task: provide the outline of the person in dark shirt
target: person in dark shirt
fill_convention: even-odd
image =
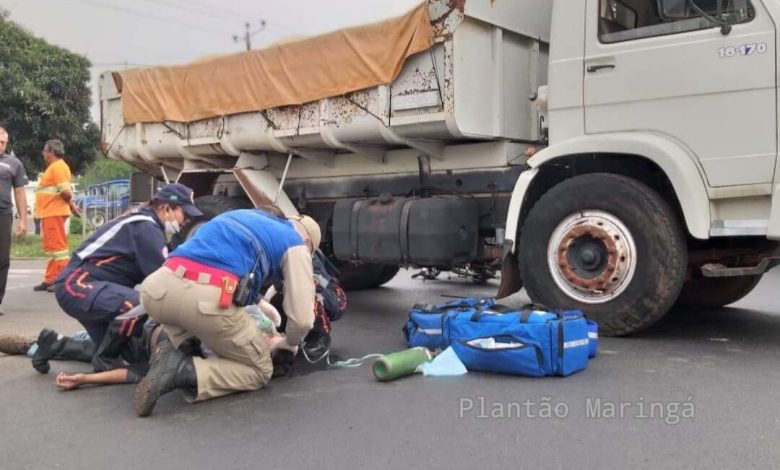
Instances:
[[[57,302],[65,313],[79,321],[87,331],[93,345],[100,345],[112,320],[140,304],[139,292],[133,288],[163,265],[168,253],[165,233],[176,233],[189,218],[199,217],[203,214],[195,207],[192,189],[175,182],[160,189],[148,206],[117,218],[101,227],[76,249],[70,262],[54,283]],[[33,366],[39,373],[47,373],[49,369],[49,360],[57,356],[68,344],[71,339],[49,329],[43,329],[37,340],[38,349],[33,357]]]
[[[16,228],[16,236],[23,236],[27,231],[26,197],[24,187],[28,181],[23,165],[15,156],[5,153],[9,139],[7,131],[0,126],[0,315],[3,315],[2,303],[6,288],[7,278],[10,265],[10,248],[12,235],[13,215],[13,206],[12,195],[15,200],[19,218]]]

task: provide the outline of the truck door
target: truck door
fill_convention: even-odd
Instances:
[[[776,63],[774,23],[760,0],[587,0],[587,9],[584,72],[585,129],[588,134],[627,131],[645,131],[664,135],[677,141],[694,153],[700,161],[711,187],[772,183],[777,152]],[[725,27],[713,25],[713,20],[721,22]]]

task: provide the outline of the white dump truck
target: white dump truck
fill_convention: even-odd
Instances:
[[[387,282],[401,267],[464,268],[477,273],[501,267],[501,296],[525,289],[533,301],[553,307],[578,306],[598,321],[606,334],[622,335],[641,330],[661,318],[676,304],[706,307],[723,306],[746,296],[776,260],[780,227],[780,182],[778,174],[778,52],[780,3],[773,0],[430,0],[405,18],[183,66],[120,72],[101,76],[102,139],[107,157],[127,162],[157,177],[185,182],[218,211],[247,204],[277,206],[284,214],[309,213],[319,221],[325,234],[323,249],[340,265],[347,286],[366,289]]]

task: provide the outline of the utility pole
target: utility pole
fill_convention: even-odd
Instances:
[[[245,41],[246,49],[247,51],[251,50],[251,38],[258,33],[264,31],[266,24],[266,20],[260,20],[260,26],[256,31],[251,31],[251,25],[249,22],[245,23],[245,33],[241,36],[235,35],[233,36],[234,42],[238,43],[242,40]]]

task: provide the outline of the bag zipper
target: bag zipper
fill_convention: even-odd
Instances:
[[[486,349],[481,347],[469,344],[468,341],[483,340],[481,339],[497,338],[493,336],[488,337],[484,337],[474,338],[470,340],[457,340],[460,344],[468,348],[484,352],[516,351],[530,347],[534,349],[539,367],[543,370],[544,364],[544,357],[540,345],[533,343],[524,342],[523,340],[512,336],[502,336],[508,338],[520,343],[520,346],[505,348]]]

